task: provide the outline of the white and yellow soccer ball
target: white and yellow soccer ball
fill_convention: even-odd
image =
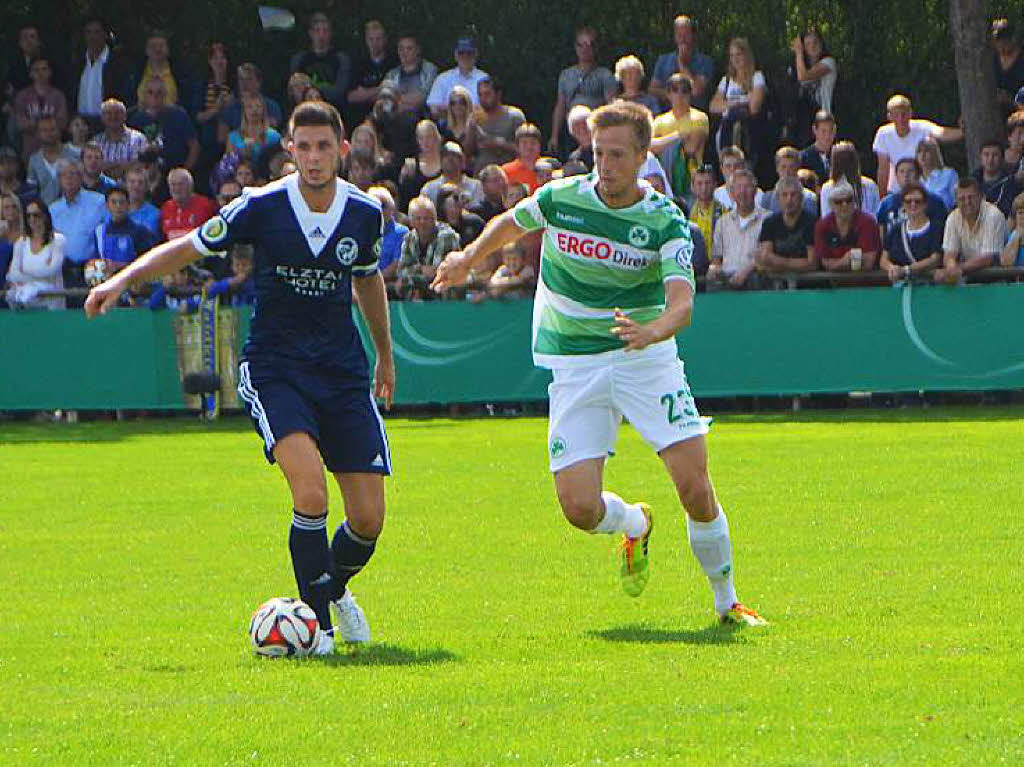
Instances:
[[[321,637],[321,630],[315,613],[307,604],[297,599],[286,597],[280,597],[268,600],[259,606],[253,615],[250,624],[249,633],[253,648],[258,655],[269,657],[296,656],[308,656],[318,647]]]

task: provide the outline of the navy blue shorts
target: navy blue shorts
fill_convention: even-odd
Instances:
[[[264,444],[264,452],[268,461],[274,463],[273,449],[278,440],[294,432],[307,432],[316,442],[326,467],[331,473],[344,472],[391,474],[391,465],[388,443],[383,420],[371,393],[366,385],[316,371],[286,365],[245,361],[240,364],[238,391]]]

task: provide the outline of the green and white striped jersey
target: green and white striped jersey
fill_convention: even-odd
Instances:
[[[612,334],[614,309],[618,307],[640,323],[657,317],[665,307],[664,281],[679,278],[694,286],[691,234],[685,216],[673,202],[648,186],[637,204],[620,210],[607,207],[596,192],[597,175],[591,174],[551,182],[513,208],[517,225],[529,231],[544,228],[540,273],[533,312],[533,351],[535,364],[544,367],[573,367],[605,362],[624,353],[624,343]],[[678,353],[674,338],[630,354],[630,359]]]

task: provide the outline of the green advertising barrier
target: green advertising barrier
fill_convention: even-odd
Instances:
[[[679,335],[680,348],[696,396],[791,394],[857,391],[1024,389],[1024,284],[947,287],[879,288],[699,294],[692,326]],[[120,310],[87,323],[80,312],[0,312],[0,410],[41,409],[184,408],[172,313]],[[401,404],[540,400],[545,398],[549,374],[532,366],[529,350],[531,301],[483,302],[394,303],[390,309],[399,383],[396,401]],[[248,312],[238,316],[238,339],[248,331]]]

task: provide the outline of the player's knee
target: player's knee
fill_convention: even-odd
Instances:
[[[326,513],[328,502],[326,487],[322,485],[318,486],[314,483],[311,483],[292,488],[293,502],[296,509],[305,514],[312,516],[318,516]]]
[[[581,530],[590,531],[596,526],[600,519],[601,503],[599,497],[593,497],[588,493],[583,493],[570,489],[559,489],[558,496],[563,513],[568,522]]]
[[[712,485],[706,471],[694,471],[677,485],[677,493],[688,515],[694,520],[704,522],[713,520],[717,512]]]
[[[357,510],[346,510],[346,518],[351,529],[362,538],[373,540],[379,537],[383,529],[384,519],[384,505],[368,504]]]

